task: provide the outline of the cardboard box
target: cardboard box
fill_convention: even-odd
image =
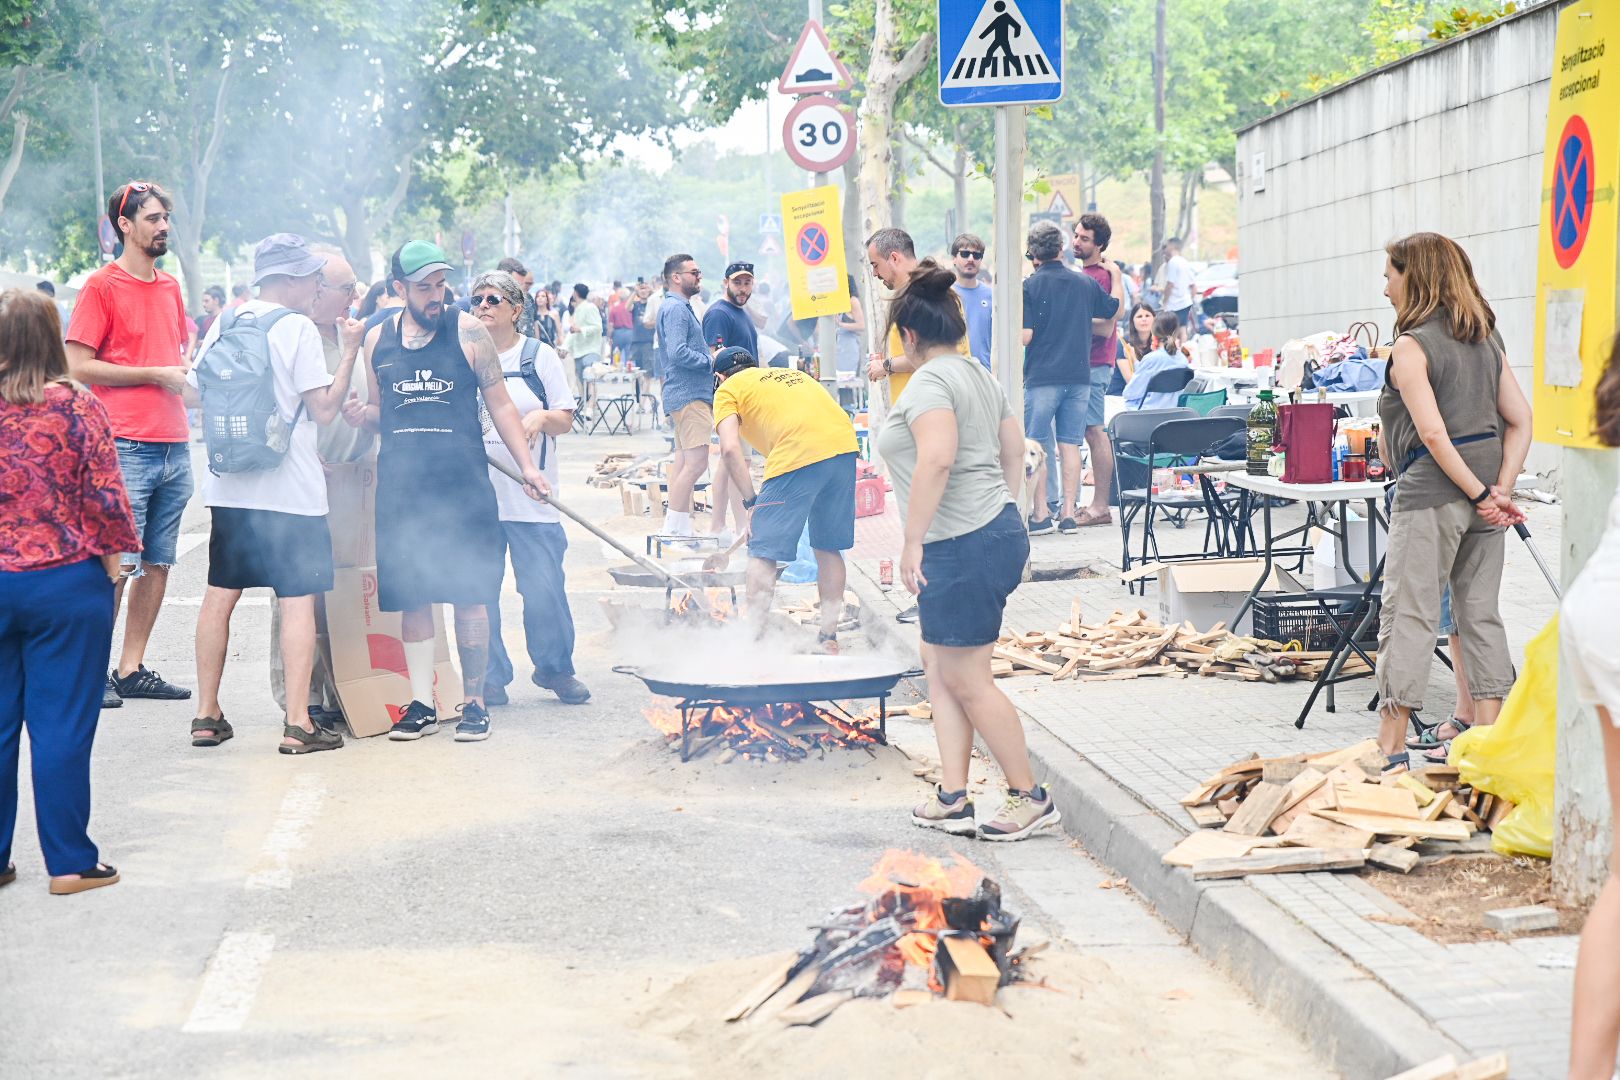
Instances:
[[[411,699],[401,634],[402,613],[381,611],[377,607],[377,572],[372,566],[336,570],[333,590],[326,594],[326,616],[331,648],[333,673],[340,703],[352,735],[359,738],[387,732]],[[461,702],[461,680],[456,665],[452,662],[441,606],[434,607],[435,707],[443,719]]]
[[[1264,566],[1264,560],[1257,559],[1226,559],[1144,564],[1121,576],[1126,581],[1157,575],[1159,604],[1158,621],[1168,627],[1188,620],[1201,632],[1210,630],[1217,622],[1224,622],[1230,631],[1247,635],[1252,629],[1252,616],[1246,612],[1241,623],[1233,626],[1232,617],[1252,589]],[[1302,585],[1275,564],[1260,594],[1303,591]]]
[[[370,567],[376,563],[375,506],[377,471],[375,457],[369,457],[358,462],[329,466],[327,472],[328,510],[328,524],[332,539],[334,566],[338,568]]]
[[[1322,530],[1312,528],[1306,541],[1313,547],[1313,586],[1320,589],[1353,584],[1365,580],[1368,574],[1367,522],[1352,509],[1349,513],[1349,564],[1355,573],[1354,577],[1346,570],[1337,537]],[[1386,553],[1388,536],[1386,527],[1381,522],[1376,525],[1374,551],[1378,559],[1383,559]]]

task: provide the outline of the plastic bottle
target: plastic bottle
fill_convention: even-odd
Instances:
[[[818,347],[812,353],[810,361],[810,374],[812,379],[820,382],[821,376],[821,355]]]
[[[1268,388],[1259,391],[1258,400],[1247,417],[1247,441],[1246,470],[1251,475],[1262,476],[1269,475],[1269,463],[1277,437],[1277,415],[1272,391]]]

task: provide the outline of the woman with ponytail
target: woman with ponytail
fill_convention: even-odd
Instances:
[[[997,382],[981,363],[956,351],[967,330],[951,271],[926,262],[914,270],[891,307],[890,318],[915,373],[887,416],[878,436],[878,449],[889,466],[905,524],[901,574],[905,587],[917,597],[924,666],[928,676],[943,781],[913,813],[913,824],[989,840],[1016,841],[1059,822],[1059,814],[1049,794],[1035,782],[1018,713],[991,677],[991,654],[1000,632],[1005,601],[1021,580],[1030,545],[1012,494],[1023,470],[1024,434]],[[1003,808],[989,821],[978,823],[966,791],[974,734],[983,738],[1010,788]]]

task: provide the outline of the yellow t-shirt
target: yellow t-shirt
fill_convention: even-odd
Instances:
[[[912,376],[912,373],[896,371],[887,378],[890,384],[889,399],[891,406],[897,400]],[[892,325],[889,331],[887,356],[892,360],[904,356],[904,349],[898,327]],[[964,356],[972,356],[969,340],[965,337],[958,343],[957,352]]]
[[[766,454],[765,479],[843,454],[856,452],[858,447],[851,419],[820,384],[800,370],[773,368],[751,368],[727,378],[715,392],[713,404],[715,426],[732,414],[738,417],[743,440]]]

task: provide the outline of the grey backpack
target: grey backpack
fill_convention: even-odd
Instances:
[[[271,328],[292,310],[282,307],[261,317],[238,309],[221,315],[221,333],[200,358],[195,368],[201,400],[208,467],[215,475],[269,470],[279,467],[290,445],[291,435],[304,410],[301,401],[291,422],[282,417],[276,395],[268,335]]]

